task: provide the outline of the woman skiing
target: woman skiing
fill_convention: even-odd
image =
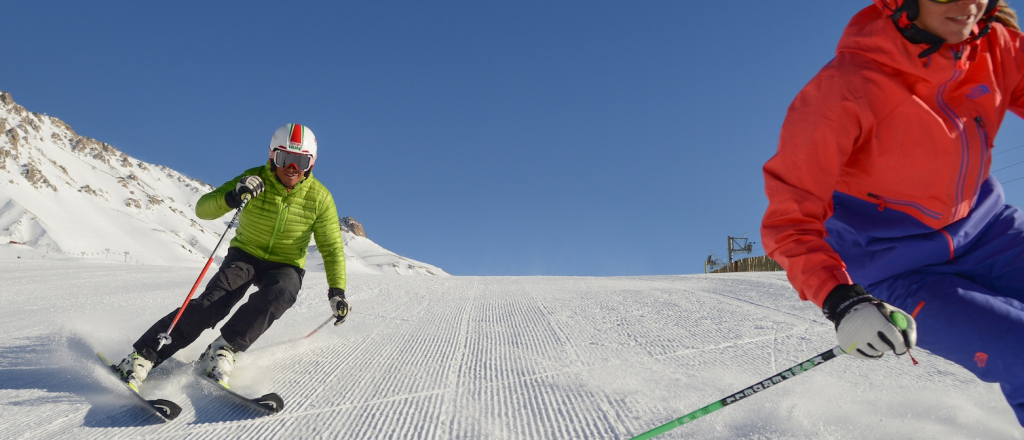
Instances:
[[[323,259],[329,287],[328,298],[338,326],[347,316],[349,306],[345,298],[346,276],[342,237],[335,203],[331,193],[311,175],[317,154],[317,141],[309,128],[298,124],[286,124],[275,131],[270,144],[270,158],[265,165],[250,169],[200,198],[196,206],[196,214],[202,219],[215,219],[241,206],[243,199],[250,199],[240,214],[237,232],[219,269],[200,296],[189,301],[170,334],[170,342],[162,346],[159,336],[170,327],[179,310],[173,311],[154,324],[134,344],[134,350],[117,366],[125,381],[136,387],[147,377],[149,371],[196,340],[205,329],[212,328],[227,316],[252,285],[259,287],[221,328],[221,336],[208,346],[200,359],[202,372],[227,387],[235,353],[247,350],[295,301],[305,272],[303,268],[311,236],[315,239]]]
[[[801,298],[816,303],[835,325],[841,349],[855,357],[875,359],[890,351],[900,355],[917,345],[967,368],[984,381],[997,382],[1024,426],[1024,233],[1024,211],[1004,203],[1003,189],[990,172],[992,142],[1008,110],[1024,116],[1024,41],[1014,12],[1001,0],[877,0],[852,18],[839,42],[836,55],[795,98],[787,113],[776,154],[764,166],[765,188],[769,203],[762,224],[762,238],[768,254],[782,265]]]

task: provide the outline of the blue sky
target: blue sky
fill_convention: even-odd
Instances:
[[[776,2],[697,2],[677,1],[593,1],[291,2],[287,6],[261,2],[121,2],[115,7],[70,1],[6,3],[0,87],[27,109],[61,118],[80,134],[102,140],[143,161],[165,165],[216,186],[264,160],[273,129],[289,121],[307,124],[318,137],[321,152],[314,173],[334,194],[341,214],[362,221],[370,238],[388,249],[459,275],[629,275],[699,273],[710,252],[726,258],[726,236],[747,236],[762,255],[758,228],[766,205],[760,168],[773,153],[787,106],[798,91],[832,56],[843,27],[868,1],[816,2],[793,5]],[[1024,123],[1010,114],[996,142],[993,170],[1005,182],[1010,203],[1024,203],[1024,169]]]

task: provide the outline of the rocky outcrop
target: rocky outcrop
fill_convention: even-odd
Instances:
[[[24,107],[16,103],[9,92],[0,92],[0,105],[7,109],[13,119],[14,116],[21,117],[25,116],[27,112]]]
[[[57,187],[53,185],[50,181],[34,163],[29,163],[22,169],[22,176],[33,186],[40,189],[47,188],[55,192],[57,191]]]
[[[19,128],[23,128],[33,133],[39,133],[42,127],[36,114],[32,113],[23,116],[19,125]]]
[[[82,155],[110,165],[118,163],[123,167],[130,168],[131,166],[129,159],[126,155],[110,145],[87,137],[79,137],[74,144],[72,151]]]
[[[89,185],[84,185],[77,190],[83,193],[102,198],[109,201],[109,197],[106,191],[101,188],[93,188]]]
[[[14,129],[10,129],[5,132],[5,134],[8,139],[15,154],[17,153],[21,145],[22,140],[22,136],[18,130]]]
[[[346,231],[350,232],[355,235],[362,237],[367,237],[364,229],[362,225],[357,221],[350,217],[343,217],[341,220],[341,228]]]

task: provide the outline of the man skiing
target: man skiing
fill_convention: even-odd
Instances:
[[[245,351],[294,303],[301,287],[307,250],[312,234],[323,257],[328,284],[328,298],[338,326],[347,316],[350,307],[345,298],[346,271],[342,240],[336,206],[332,194],[311,174],[317,155],[317,141],[309,128],[299,124],[287,124],[275,130],[270,145],[270,159],[262,166],[250,169],[200,198],[196,206],[196,214],[203,219],[216,219],[246,203],[240,214],[237,232],[219,269],[200,296],[188,302],[169,335],[171,342],[161,345],[160,337],[171,325],[179,310],[173,311],[151,326],[133,345],[134,351],[122,360],[117,367],[125,381],[136,387],[146,379],[148,372],[196,340],[205,329],[212,328],[227,316],[252,284],[258,288],[222,327],[220,336],[208,346],[200,359],[200,370],[226,387],[237,353]]]

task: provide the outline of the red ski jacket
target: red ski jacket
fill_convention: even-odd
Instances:
[[[1000,185],[989,177],[992,141],[1008,109],[1021,116],[1024,109],[1024,47],[1021,34],[994,22],[988,35],[968,43],[949,45],[924,59],[917,56],[928,46],[909,43],[873,4],[853,16],[838,44],[836,56],[805,86],[788,109],[776,154],[763,166],[768,207],[762,222],[762,242],[769,256],[781,263],[801,298],[820,305],[836,284],[855,282],[866,285],[909,269],[950,260],[977,232],[1003,200]]]

